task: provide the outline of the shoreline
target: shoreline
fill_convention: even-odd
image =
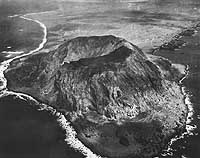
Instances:
[[[77,134],[73,128],[62,113],[50,106],[44,104],[40,104],[38,101],[31,96],[26,94],[12,91],[9,91],[7,88],[7,80],[4,75],[4,71],[8,68],[10,64],[13,60],[25,57],[39,51],[44,48],[45,45],[47,41],[47,28],[43,23],[38,20],[30,19],[32,18],[27,18],[25,13],[25,15],[14,15],[13,17],[19,16],[20,18],[38,23],[44,30],[44,32],[43,30],[44,35],[43,39],[39,46],[35,49],[30,51],[29,53],[18,56],[15,57],[8,60],[4,61],[0,64],[0,79],[3,84],[0,88],[0,98],[4,96],[11,95],[15,95],[19,98],[23,100],[28,100],[28,99],[34,102],[33,104],[38,106],[38,107],[42,109],[38,109],[39,111],[42,110],[46,110],[46,111],[51,113],[52,115],[57,117],[57,121],[62,128],[66,133],[65,135],[66,137],[64,141],[71,147],[76,151],[78,151],[84,155],[88,158],[100,158],[102,157],[95,154],[88,148],[78,139],[76,137]],[[35,13],[30,13],[33,14]]]
[[[188,112],[187,114],[185,127],[180,131],[176,131],[169,140],[167,144],[165,150],[164,148],[160,154],[160,155],[165,156],[171,156],[173,149],[170,147],[174,144],[173,143],[179,140],[184,138],[186,136],[190,135],[194,135],[193,131],[197,128],[196,125],[190,125],[191,121],[193,120],[194,110],[193,105],[190,100],[190,94],[188,94],[188,93],[185,86],[183,85],[183,81],[188,77],[189,73],[189,65],[184,65],[180,64],[180,65],[185,67],[183,77],[182,76],[178,82],[181,92],[182,93],[184,97],[183,100],[185,105],[186,105]],[[163,43],[162,45],[157,48],[154,49],[149,52],[147,52],[147,55],[150,54],[157,56],[156,53],[158,51],[164,46],[172,43],[172,47],[174,46],[173,50],[180,49],[181,49],[181,47],[185,45],[185,43],[178,45],[176,45],[176,43],[181,37],[188,36],[193,36],[197,33],[196,28],[200,27],[200,22],[196,22],[190,26],[179,31],[172,36],[168,41]],[[172,63],[172,64],[177,65],[176,63]],[[189,30],[189,34],[187,34],[188,32]],[[174,44],[175,42],[175,45],[173,45]]]
[[[21,18],[26,20],[35,22],[39,24],[41,28],[42,26],[44,35],[42,41],[36,49],[30,51],[29,53],[23,54],[19,56],[17,56],[13,58],[6,60],[2,62],[1,61],[0,68],[0,81],[4,84],[0,87],[0,91],[1,90],[7,89],[7,81],[4,75],[4,71],[8,68],[10,64],[13,60],[21,58],[32,54],[36,52],[37,52],[43,48],[47,41],[47,27],[42,23],[38,20],[34,20],[29,18],[23,17],[26,15],[20,16],[22,15],[18,15]],[[15,18],[17,15],[14,15]]]
[[[161,49],[172,49],[173,50],[180,49],[183,45],[184,47],[185,43],[175,43],[178,42],[181,37],[186,36],[194,36],[196,33],[196,28],[200,27],[200,22],[198,21],[199,22],[195,22],[186,28],[183,28],[179,30],[174,32],[171,36],[172,37],[168,37],[164,38],[163,43],[159,44],[161,45],[153,49],[146,52],[147,54],[152,53],[150,54],[154,54]],[[169,46],[167,45],[171,44],[171,47],[169,48],[167,47],[165,48],[165,46]]]
[[[78,151],[85,156],[87,157],[85,158],[104,158],[94,153],[87,147],[78,139],[77,138],[77,134],[75,130],[71,124],[66,118],[65,115],[58,110],[46,104],[42,103],[41,103],[31,96],[23,93],[9,91],[5,91],[4,93],[0,95],[0,97],[4,97],[6,96],[13,95],[19,98],[20,99],[28,101],[31,101],[31,106],[39,111],[45,111],[50,113],[51,115],[56,117],[57,123],[59,123],[59,125],[65,132],[65,137],[64,141],[72,148],[76,151]]]
[[[186,92],[185,87],[182,82],[188,77],[189,70],[189,66],[187,64],[185,67],[185,73],[183,77],[178,81],[179,83],[180,88],[181,92],[182,93],[184,97],[183,100],[185,105],[186,105],[188,113],[187,114],[185,127],[179,131],[176,131],[169,140],[167,144],[166,145],[165,150],[164,148],[160,154],[160,155],[165,156],[171,156],[173,151],[174,150],[170,147],[174,144],[173,143],[179,140],[184,138],[185,136],[189,135],[193,135],[193,130],[197,127],[195,127],[191,125],[190,124],[193,119],[192,117],[194,112],[194,110],[191,102],[190,101],[190,95]]]
[[[78,143],[80,146],[79,142],[78,142],[75,141],[80,141],[74,137],[78,134],[74,131],[73,132],[73,127],[69,127],[70,125],[69,121],[68,123],[65,117],[59,110],[55,110],[55,109],[49,106],[46,106],[45,110],[49,111],[53,114],[59,117],[60,117],[58,121],[63,128],[64,129],[67,131],[72,131],[68,133],[68,134],[72,132],[71,138],[66,138],[67,139],[70,141],[74,139],[75,143],[71,145],[73,146],[74,145],[76,146]],[[16,57],[12,59],[10,59],[6,62],[7,61],[3,62],[2,63],[6,64],[5,69],[4,68],[3,73],[9,66],[9,65],[13,60],[30,55],[33,53],[37,52],[41,49],[42,49],[45,44],[47,41],[47,28],[46,31],[46,35],[45,33],[46,40],[43,39],[43,41],[38,48],[32,51],[31,51],[27,54],[21,55],[23,56]],[[186,98],[185,97],[184,101],[187,106],[186,101],[188,104],[189,100],[187,98],[187,93],[185,93],[185,89],[181,89],[183,88],[180,85],[181,90]],[[44,24],[37,20],[32,20],[34,19],[27,18],[23,16],[19,16],[22,17],[24,19],[33,21],[37,22],[46,28]],[[88,153],[85,151],[83,150],[86,150],[81,148],[84,146],[86,148],[88,148],[83,145],[83,146],[79,149],[76,149],[81,151],[81,153],[86,153],[86,154],[89,158],[91,155],[87,155]],[[18,93],[20,98],[22,95],[22,99],[24,94],[24,97],[26,94],[12,92],[9,94],[15,93],[17,95]],[[179,81],[183,81],[187,76],[187,73],[186,75]],[[188,29],[184,29],[183,31],[185,31],[191,28],[190,26]],[[174,141],[178,140],[177,138],[173,138],[175,139]],[[177,34],[172,38],[172,39],[177,36]],[[182,32],[182,31],[178,33],[179,34],[183,33]],[[99,156],[95,154],[96,157],[100,157]],[[89,151],[91,150],[88,147]],[[6,89],[6,85],[4,85],[5,87]],[[32,97],[30,96],[26,95],[29,97]],[[186,127],[187,129],[187,125],[186,123]],[[173,139],[172,137],[171,142]],[[160,48],[162,46],[161,44]],[[4,82],[6,80],[5,78]],[[180,140],[182,138],[181,136]],[[157,49],[159,49],[158,47]],[[66,136],[67,137],[67,133]],[[81,143],[82,143],[81,141],[80,142]],[[94,156],[93,154],[92,156]],[[188,119],[188,116],[187,117]]]

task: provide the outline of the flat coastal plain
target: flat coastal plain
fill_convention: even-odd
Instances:
[[[148,52],[172,40],[178,33],[195,25],[195,23],[199,18],[200,11],[198,8],[200,2],[196,1],[184,1],[180,0],[174,1],[170,0],[164,1],[159,0],[139,1],[116,1],[114,2],[110,0],[106,1],[70,1],[67,0],[63,1],[58,1],[58,9],[52,11],[30,14],[26,15],[27,17],[41,21],[48,27],[48,40],[46,48],[53,49],[56,45],[60,44],[65,40],[80,36],[114,35],[125,39],[136,45],[144,51],[142,52]]]

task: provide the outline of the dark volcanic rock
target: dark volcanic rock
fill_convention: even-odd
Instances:
[[[160,49],[169,50],[174,50],[179,48],[185,44],[185,41],[178,39],[173,39],[173,40],[167,43],[163,44],[160,48]]]
[[[94,151],[103,155],[111,157],[131,157],[135,156],[146,157],[150,157],[158,153],[164,146],[169,137],[176,132],[175,129],[180,129],[184,128],[187,111],[183,101],[183,96],[176,82],[180,75],[179,71],[168,61],[162,58],[153,56],[148,57],[144,54],[137,47],[123,39],[112,36],[95,36],[91,37],[80,37],[67,41],[55,50],[46,54],[44,53],[33,55],[27,58],[14,60],[5,74],[8,81],[8,88],[15,91],[26,93],[62,111],[72,123],[76,129],[81,140]]]

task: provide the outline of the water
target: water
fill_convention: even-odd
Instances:
[[[12,92],[6,89],[7,84],[7,80],[4,76],[4,72],[12,61],[15,59],[33,54],[41,50],[45,45],[47,41],[47,29],[45,25],[39,21],[28,18],[25,16],[21,16],[16,15],[12,16],[9,16],[9,18],[15,18],[17,17],[28,21],[34,22],[40,26],[43,30],[41,42],[35,49],[28,51],[20,53],[21,54],[13,57],[0,63],[0,103],[3,113],[7,116],[10,109],[11,118],[10,116],[11,121],[9,121],[3,117],[2,127],[3,131],[2,132],[2,136],[6,138],[2,140],[0,146],[2,149],[0,152],[0,156],[12,158],[17,157],[47,157],[54,158],[60,157],[60,158],[68,156],[71,158],[83,157],[94,158],[99,158],[102,156],[99,156],[94,153],[81,142],[77,139],[75,131],[71,125],[66,119],[64,115],[59,112],[55,109],[44,104],[40,103],[30,96],[20,93]],[[49,122],[44,122],[44,124],[49,126],[49,130],[52,130],[53,134],[44,128],[40,128],[40,124],[38,122],[42,118],[37,119],[39,114],[37,111],[41,111],[50,115],[46,118],[44,114],[45,119],[49,120]],[[26,112],[26,107],[30,108],[30,104],[36,112],[35,114],[30,110],[30,119],[34,122],[33,126],[29,127],[29,122],[22,120],[27,120],[25,112]],[[13,105],[16,109],[18,106],[20,111],[11,111]],[[15,98],[25,101],[25,104],[18,102]],[[36,130],[36,133],[41,133],[40,135],[31,132]],[[18,54],[13,52],[5,52],[9,54],[11,53]],[[16,117],[21,119],[18,121],[16,121]],[[9,97],[13,94],[14,99]],[[13,126],[14,121],[17,127]],[[46,123],[51,122],[50,126]],[[25,110],[20,109],[20,106],[24,106],[21,108]],[[53,146],[58,144],[59,147]],[[17,133],[14,131],[21,131]],[[22,125],[22,129],[20,126],[17,125]],[[55,135],[56,139],[53,139]]]
[[[59,125],[56,120],[58,118],[45,111],[38,111],[33,103],[32,105],[29,100],[23,100],[19,98],[14,95],[9,95],[0,99],[1,110],[0,111],[0,122],[1,126],[0,135],[0,157],[3,158],[62,158],[73,157],[71,158],[81,157],[81,154],[77,153],[65,143],[64,138],[65,140],[65,132]]]
[[[41,41],[43,37],[43,31],[41,27],[36,23],[32,21],[17,17],[13,18],[10,18],[6,17],[4,18],[0,18],[0,60],[1,62],[9,58],[12,58],[16,56],[21,54],[26,53],[31,50],[39,46],[38,45],[43,41]]]
[[[45,26],[40,21],[34,20],[22,16],[20,17],[9,17],[12,18],[18,18],[28,21],[26,23],[33,22],[38,25],[38,31],[42,30],[40,34],[41,39],[37,40],[41,42],[36,46],[34,42],[31,47],[25,51],[18,53],[18,47],[11,46],[16,50],[11,52],[6,51],[2,53],[7,55],[14,54],[11,59],[10,55],[9,57],[10,59],[3,58],[4,60],[0,65],[0,121],[1,125],[0,136],[0,157],[5,158],[27,158],[25,157],[34,158],[34,157],[41,158],[58,158],[70,157],[74,158],[79,157],[83,157],[83,154],[79,153],[72,148],[66,140],[67,131],[62,126],[66,124],[66,120],[61,114],[56,112],[56,110],[49,107],[41,104],[35,100],[31,97],[24,94],[16,93],[8,91],[6,88],[7,81],[4,77],[3,72],[8,66],[11,61],[17,58],[35,53],[36,52],[43,48],[47,40],[47,30]],[[24,33],[25,38],[27,33]]]
[[[76,133],[64,117],[53,109],[43,105],[39,106],[38,103],[28,96],[16,93],[10,93],[10,95],[4,95],[0,100],[0,120],[1,124],[0,131],[0,158],[21,158],[26,157],[30,158],[34,157],[41,158],[65,158],[63,157],[75,158],[88,157],[93,158],[98,156],[93,153],[76,138]],[[112,22],[121,23],[141,23],[146,24],[159,25],[163,19],[168,20],[183,20],[190,21],[195,20],[189,18],[188,14],[196,17],[200,11],[200,4],[199,0],[159,0],[141,1],[136,3],[132,0],[128,0],[124,2],[116,0],[114,4],[113,0],[103,1],[99,4],[97,0],[95,3],[83,3],[83,1],[72,3],[62,1],[60,6],[63,11],[64,16],[70,14],[74,16],[80,16],[84,11],[84,15],[78,18],[78,21],[84,22],[87,20],[93,24],[93,21],[101,23],[101,22],[108,23]],[[174,142],[170,147],[170,151],[165,156],[160,154],[160,158],[166,157],[177,158],[198,158],[200,154],[200,138],[199,134],[200,130],[200,101],[199,99],[200,93],[200,30],[199,27],[195,36],[181,37],[187,44],[178,50],[173,51],[165,50],[161,50],[155,54],[168,58],[175,63],[180,63],[189,66],[189,72],[187,78],[183,82],[185,90],[190,97],[190,101],[194,109],[194,113],[191,124],[198,127],[189,135],[184,135],[184,137]],[[21,17],[15,17],[8,20],[18,24],[13,26],[21,26],[16,31],[20,31],[24,25],[27,30],[21,37],[29,37],[38,42],[33,45],[29,42],[30,46],[23,43],[14,43],[18,40],[19,34],[13,37],[13,42],[6,42],[1,47],[1,51],[7,51],[0,54],[1,60],[11,59],[1,64],[1,71],[0,76],[2,80],[0,84],[1,89],[5,89],[6,81],[3,77],[2,71],[6,69],[9,63],[13,58],[34,53],[43,48],[46,41],[47,30],[45,25],[39,21],[29,19]],[[4,29],[2,39],[9,36]],[[72,7],[79,4],[77,10]],[[13,34],[12,28],[9,33]],[[3,92],[0,92],[1,97]],[[33,30],[33,32],[28,31]]]
[[[194,111],[194,113],[192,119],[191,124],[197,127],[193,130],[192,134],[188,135],[185,135],[183,139],[180,139],[174,142],[171,147],[171,155],[163,156],[159,156],[162,157],[179,158],[199,158],[200,152],[200,134],[199,136],[200,130],[200,98],[199,100],[200,92],[200,28],[196,28],[197,33],[193,36],[189,36],[181,37],[180,40],[186,41],[186,45],[176,50],[159,50],[161,51],[154,53],[157,55],[162,56],[166,58],[171,60],[172,62],[187,65],[189,66],[189,70],[187,78],[183,81],[183,85],[185,86],[187,94],[191,95],[190,96],[190,100],[192,104]]]

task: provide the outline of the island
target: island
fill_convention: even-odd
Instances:
[[[105,35],[103,36],[84,36],[78,37],[64,41],[60,46],[48,52],[42,52],[16,59],[11,62],[9,67],[5,72],[5,76],[7,80],[7,88],[12,91],[21,92],[32,96],[38,100],[51,106],[62,112],[71,123],[75,129],[79,140],[80,140],[94,152],[102,156],[115,158],[142,157],[151,157],[157,155],[166,145],[169,140],[176,134],[182,132],[185,128],[188,109],[184,102],[184,96],[179,85],[179,81],[184,74],[183,67],[173,64],[169,61],[161,57],[144,53],[134,44],[122,38],[111,35]]]

